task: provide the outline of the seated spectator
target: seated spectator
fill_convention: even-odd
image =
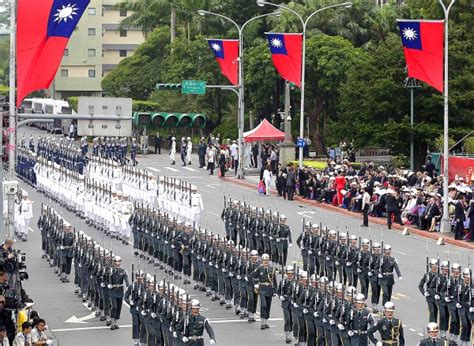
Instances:
[[[30,323],[28,322],[24,322],[21,327],[22,331],[17,334],[13,342],[13,346],[30,346],[32,345],[31,340],[31,332],[32,328]]]
[[[48,345],[52,344],[53,341],[48,338],[45,333],[46,323],[44,319],[38,319],[36,326],[32,329],[31,334],[31,336],[32,346]]]

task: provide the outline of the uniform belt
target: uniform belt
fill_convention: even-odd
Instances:
[[[272,285],[272,283],[260,283],[259,285],[267,286]]]
[[[116,288],[123,287],[123,284],[120,284],[116,285],[112,285],[113,288]]]
[[[353,332],[355,332],[355,334],[360,335],[366,335],[367,333],[367,331],[359,330]]]
[[[381,273],[384,275],[393,275],[393,272],[384,272],[386,273]]]
[[[287,238],[285,237],[281,237],[276,239],[283,240],[287,240]]]
[[[398,340],[394,340],[390,339],[391,340],[382,340],[382,343],[391,344],[398,344],[399,341]]]
[[[72,248],[72,246],[63,246],[63,250]]]
[[[187,339],[192,340],[198,340],[203,339],[203,336],[191,336]]]

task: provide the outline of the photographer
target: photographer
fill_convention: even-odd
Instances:
[[[13,249],[12,249],[14,241],[10,238],[7,238],[0,248],[0,266],[2,266],[6,269],[12,262],[14,259]]]

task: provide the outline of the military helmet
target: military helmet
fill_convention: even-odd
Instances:
[[[366,298],[365,298],[364,294],[360,293],[356,294],[355,298],[355,302],[358,303],[365,303]]]
[[[434,322],[429,322],[427,326],[427,330],[428,334],[430,332],[435,332],[439,331],[439,329],[438,324]]]
[[[191,302],[191,308],[200,308],[201,306],[199,300],[195,299],[192,299]]]
[[[389,301],[384,304],[384,310],[387,311],[395,311],[395,304]]]

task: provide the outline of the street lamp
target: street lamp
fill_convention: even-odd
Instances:
[[[244,86],[243,63],[243,31],[246,26],[253,21],[261,18],[273,15],[278,17],[281,13],[278,11],[269,13],[253,17],[240,26],[235,21],[228,17],[220,14],[204,10],[198,10],[198,14],[202,16],[210,15],[211,16],[215,16],[225,20],[233,24],[236,28],[238,32],[239,40],[238,66],[239,74],[238,78],[239,82],[238,89],[238,132],[239,152],[238,179],[244,179],[243,158],[243,141],[244,119],[244,112],[245,108],[244,101]]]
[[[296,15],[301,22],[303,31],[302,34],[303,40],[302,45],[303,49],[302,54],[302,60],[301,83],[301,95],[300,118],[300,132],[299,136],[302,140],[304,137],[304,107],[305,85],[305,54],[306,28],[309,21],[316,14],[328,9],[339,7],[349,8],[352,6],[352,2],[346,2],[332,5],[321,8],[312,13],[304,20],[300,14],[294,10],[286,6],[280,4],[276,4],[262,0],[257,0],[257,5],[261,7],[268,5],[284,9]],[[302,168],[303,164],[303,147],[299,147],[299,167]]]

